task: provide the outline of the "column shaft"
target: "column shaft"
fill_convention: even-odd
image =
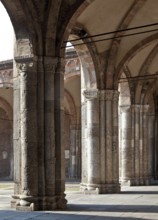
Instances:
[[[118,91],[112,90],[104,90],[100,91],[100,138],[101,160],[101,182],[100,193],[107,193],[118,192],[120,191],[119,178],[119,163],[118,142],[118,99],[119,95]]]
[[[120,121],[121,129],[121,146],[120,150],[121,158],[121,181],[124,182],[131,181],[132,171],[132,166],[131,168],[132,160],[131,142],[131,106],[122,106],[120,107],[121,115],[121,123]]]
[[[36,107],[37,101],[37,72],[33,68],[33,62],[31,61],[24,60],[23,63],[19,62],[20,76],[20,104],[21,126],[21,184],[22,190],[20,198],[20,205],[24,211],[28,206],[30,210],[36,210],[36,201],[38,193],[38,177],[37,142],[37,111]]]
[[[55,208],[56,208],[55,193],[55,164],[56,160],[55,155],[55,137],[54,129],[55,131],[54,120],[54,81],[55,69],[57,65],[57,61],[59,61],[55,58],[49,57],[44,57],[44,68],[45,72],[44,79],[44,132],[45,160],[45,197],[46,195],[45,203],[46,209],[50,209],[51,210]]]
[[[66,201],[64,192],[65,190],[65,156],[64,137],[64,105],[63,107],[64,99],[64,76],[65,60],[61,58],[58,58],[57,68],[56,68],[54,81],[55,103],[54,121],[55,123],[55,155],[56,159],[55,174],[55,186],[56,202],[57,208],[65,208],[66,206],[67,201]]]
[[[86,140],[87,146],[87,174],[88,184],[87,186],[88,190],[97,190],[95,189],[99,187],[96,185],[100,183],[100,158],[99,139],[99,107],[98,96],[98,92],[93,90],[92,91],[88,90],[87,89],[84,93],[87,100],[87,142]]]
[[[149,145],[148,150],[148,163],[149,163],[148,167],[149,179],[152,180],[154,179],[154,141],[155,135],[154,137],[155,132],[155,128],[154,126],[155,120],[155,116],[154,114],[150,114],[149,116],[148,125],[148,147]]]

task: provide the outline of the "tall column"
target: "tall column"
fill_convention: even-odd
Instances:
[[[148,140],[148,115],[149,105],[142,105],[143,112],[142,119],[143,123],[142,121],[142,125],[143,141],[143,154],[142,152],[143,156],[142,160],[143,168],[143,185],[149,185],[150,181],[149,183],[149,168],[148,170],[149,164],[148,151],[149,147]]]
[[[81,178],[81,182],[80,186],[81,190],[86,188],[87,178],[87,152],[86,135],[86,134],[87,116],[86,118],[87,113],[85,112],[87,112],[86,99],[84,95],[83,97],[84,91],[81,95],[82,100],[81,107],[81,126],[82,126],[81,130],[81,134],[82,144],[81,142],[82,147],[81,151],[82,163],[81,168],[82,166]]]
[[[12,196],[11,207],[16,207],[16,204],[19,199],[19,195],[21,194],[21,154],[21,145],[20,141],[21,139],[20,126],[21,128],[20,121],[20,85],[19,74],[19,70],[18,66],[14,60],[13,62],[13,97],[14,95],[13,104],[13,145],[14,171],[14,195]]]
[[[158,177],[158,112],[156,108],[155,121],[155,137],[154,152],[154,177],[157,181]]]
[[[37,105],[37,118],[38,116],[37,124],[37,128],[38,138],[37,142],[38,146],[38,171],[40,175],[38,175],[38,197],[39,195],[38,204],[39,210],[43,210],[47,208],[45,208],[45,203],[46,199],[45,198],[45,156],[44,139],[45,135],[44,134],[44,74],[44,59],[42,56],[40,56],[38,57],[37,58],[37,100],[38,98]]]
[[[98,185],[100,182],[100,156],[99,137],[99,106],[98,91],[96,90],[85,90],[84,93],[85,96],[87,101],[87,109],[86,115],[87,119],[86,132],[87,137],[86,135],[87,141],[86,139],[87,151],[87,186],[86,186],[88,191],[96,191],[97,194],[98,192]]]
[[[65,164],[64,166],[65,161],[65,157],[64,138],[64,100],[64,76],[65,60],[62,58],[58,58],[57,67],[55,71],[54,85],[55,91],[54,89],[55,99],[55,110],[54,114],[55,130],[55,155],[56,159],[55,174],[55,186],[56,204],[57,208],[65,208],[66,206],[67,201],[66,201],[64,192],[65,190]]]
[[[54,115],[55,111],[54,110],[55,106],[54,99],[54,78],[58,60],[57,58],[49,57],[44,57],[44,73],[45,71],[44,78],[44,144],[45,148],[44,152],[45,158],[45,201],[44,203],[45,209],[52,210],[56,208],[55,187],[55,167],[56,163],[55,148],[55,134]]]
[[[77,179],[75,180],[80,180],[81,177],[80,176],[81,172],[80,171],[81,167],[80,169],[80,155],[81,157],[80,140],[81,137],[80,132],[80,125],[71,125],[70,130],[70,149],[71,153],[70,160],[70,178],[74,180]]]
[[[112,150],[113,162],[112,160],[113,168],[113,187],[116,192],[120,191],[119,176],[119,154],[118,133],[118,106],[119,96],[119,92],[114,90],[113,92],[112,109],[113,114],[112,115],[112,120],[113,124],[112,131]]]
[[[140,171],[140,106],[138,105],[133,105],[132,108],[133,108],[134,120],[134,176],[133,185],[139,185]]]
[[[148,122],[148,154],[147,152],[148,156],[148,164],[149,162],[148,167],[149,179],[150,181],[154,179],[154,143],[155,145],[154,141],[155,135],[154,136],[155,132],[155,125],[154,127],[155,119],[155,115],[150,113],[148,117],[149,117]]]
[[[148,110],[148,105],[133,105],[134,123],[134,179],[132,185],[145,185],[149,184],[148,162],[148,118],[147,114]]]
[[[34,210],[38,209],[37,207],[38,185],[38,172],[37,141],[37,107],[36,109],[37,101],[37,78],[36,65],[33,66],[33,60],[29,58],[27,59],[19,59],[15,61],[18,63],[19,70],[20,88],[20,112],[21,119],[20,123],[21,139],[21,184],[20,201],[16,208],[20,210]]]
[[[127,182],[130,184],[131,179],[132,175],[132,159],[131,142],[131,131],[132,133],[131,124],[131,106],[120,106],[120,110],[121,114],[120,118],[121,134],[121,139],[120,154],[121,162],[120,160],[121,168],[120,175],[121,173],[120,179],[122,183]]]
[[[76,131],[76,125],[71,125],[70,130],[70,149],[71,153],[70,160],[71,165],[70,170],[70,177],[71,179],[75,179],[76,177],[76,134],[77,136]]]
[[[120,191],[119,176],[119,163],[118,142],[118,99],[119,95],[118,91],[114,90],[103,90],[101,91],[100,92],[100,137],[101,159],[101,190],[100,188],[101,193],[111,193],[118,192]]]

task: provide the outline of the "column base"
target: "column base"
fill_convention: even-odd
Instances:
[[[131,186],[131,180],[121,180],[120,182],[121,186]]]
[[[67,201],[65,198],[65,194],[61,195],[51,196],[38,197],[19,195],[13,195],[12,198],[13,198],[11,202],[11,207],[17,209],[15,210],[24,211],[41,211],[62,209],[66,209],[67,207]]]
[[[100,190],[100,194],[116,193],[119,193],[121,190],[120,184],[118,183],[110,183],[112,184],[108,183],[106,184],[102,184]]]
[[[139,178],[131,180],[131,185],[129,186],[146,186],[150,185],[150,179],[148,178]]]
[[[17,208],[15,207],[19,204],[20,200],[20,196],[18,195],[12,195],[11,206],[11,208]]]
[[[114,184],[80,184],[80,188],[81,192],[84,192],[86,194],[102,194],[115,193],[119,193],[120,191],[120,184],[118,183]]]

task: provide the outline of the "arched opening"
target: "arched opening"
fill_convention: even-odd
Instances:
[[[0,125],[1,123],[0,130],[0,145],[1,157],[0,162],[1,160],[0,171],[0,179],[3,180],[13,180],[14,174],[13,148],[13,60],[13,28],[9,17],[4,7],[0,1],[0,20],[1,34],[0,39],[1,43],[0,54],[0,121],[1,119]]]
[[[81,183],[79,182],[85,182],[84,178],[88,179],[87,178],[87,145],[86,140],[87,142],[87,136],[86,132],[87,128],[87,111],[86,107],[87,103],[84,93],[86,91],[97,91],[97,85],[96,81],[95,70],[92,58],[86,46],[78,47],[74,47],[72,46],[67,48],[65,54],[66,58],[65,73],[64,79],[65,91],[65,99],[67,96],[67,100],[69,107],[67,105],[67,111],[69,108],[69,118],[72,117],[74,118],[73,123],[67,132],[70,132],[70,154],[68,152],[65,152],[65,157],[69,154],[70,160],[70,171],[69,177],[73,177],[65,180]],[[67,90],[72,97],[76,110],[74,111],[71,103],[70,102],[70,97],[68,100]],[[70,40],[78,36],[70,35]],[[65,114],[65,123],[68,118],[68,114]],[[65,145],[68,143],[65,139]],[[66,106],[66,99],[65,101],[65,108]],[[68,158],[66,162],[67,165]]]

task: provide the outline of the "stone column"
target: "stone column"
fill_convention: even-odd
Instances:
[[[58,58],[57,66],[55,72],[54,85],[55,91],[54,89],[55,95],[55,110],[54,114],[55,130],[55,155],[56,159],[55,174],[55,186],[56,204],[57,208],[65,208],[66,206],[67,201],[66,201],[64,192],[65,190],[65,164],[64,166],[65,161],[65,157],[64,136],[64,87],[64,76],[65,60],[62,58]]]
[[[84,95],[83,97],[84,91],[81,95],[82,100],[81,107],[81,126],[82,126],[81,130],[81,134],[82,144],[81,142],[82,147],[81,151],[82,163],[81,168],[82,166],[81,178],[81,182],[80,186],[81,190],[86,188],[87,178],[87,152],[86,135],[86,134],[87,116],[86,118],[87,113],[85,112],[87,112],[86,99]]]
[[[58,60],[57,58],[49,57],[44,57],[44,73],[45,71],[44,78],[44,144],[45,148],[44,152],[45,158],[45,202],[45,209],[52,210],[56,208],[55,187],[55,165],[56,161],[55,154],[55,133],[54,116],[55,112],[54,110],[55,106],[54,101],[54,78]]]
[[[80,125],[71,125],[70,132],[70,149],[71,153],[70,160],[70,178],[73,180],[80,180],[81,176],[79,175],[81,175],[80,168],[81,170],[80,165],[80,158],[81,154],[80,149],[81,151],[80,140],[81,137],[80,132],[81,132],[80,129]]]
[[[71,179],[75,179],[76,177],[76,134],[77,136],[76,131],[76,125],[71,125],[70,132],[70,150],[71,154],[70,159],[71,166],[70,169],[70,177]]]
[[[120,191],[119,176],[119,163],[118,142],[118,99],[119,95],[118,91],[114,90],[102,90],[104,91],[100,91],[100,137],[101,143],[100,141],[101,149],[101,190],[100,188],[101,193],[113,193],[118,192]]]
[[[148,115],[149,105],[143,105],[142,108],[143,112],[142,119],[142,128],[143,142],[142,140],[143,144],[143,149],[142,156],[143,154],[142,160],[143,170],[142,174],[143,172],[143,185],[149,185],[149,171],[148,166],[149,168],[148,153],[148,147],[149,149],[148,140]]]
[[[86,134],[87,156],[87,190],[90,191],[98,191],[98,185],[100,182],[100,156],[99,137],[99,106],[98,91],[96,90],[85,90],[84,93],[85,97],[87,101],[87,112],[86,118],[87,116]]]
[[[21,147],[20,139],[21,141],[20,124],[20,89],[19,70],[18,65],[16,65],[15,59],[13,62],[13,97],[14,95],[13,104],[13,119],[14,117],[13,124],[13,147],[14,173],[14,195],[12,196],[11,207],[16,207],[16,203],[17,203],[19,199],[19,195],[21,194],[21,183],[20,185],[21,179]]]
[[[44,58],[41,56],[37,57],[37,99],[38,99],[37,104],[37,114],[38,118],[37,123],[37,128],[38,138],[37,142],[38,146],[38,171],[40,175],[38,175],[38,197],[39,195],[38,204],[39,210],[42,210],[46,209],[45,204],[45,159],[44,136],[45,138],[44,131],[44,89],[45,85],[44,87]]]
[[[114,192],[116,192],[120,191],[119,176],[119,154],[118,133],[118,106],[119,96],[119,92],[114,90],[113,92],[112,109],[113,114],[112,115],[112,120],[113,124],[112,131],[112,155],[113,159],[112,164],[113,162],[113,188]]]
[[[133,108],[134,120],[134,178],[132,186],[133,185],[139,185],[140,183],[140,106],[138,105],[133,105],[132,108]]]
[[[155,137],[154,152],[154,179],[157,180],[158,178],[158,111],[156,108],[155,119]]]
[[[134,123],[134,178],[132,186],[133,185],[145,185],[149,184],[149,180],[148,175],[149,177],[148,170],[148,141],[147,137],[148,131],[148,125],[147,127],[148,121],[147,113],[148,111],[148,105],[133,105]]]
[[[20,210],[34,210],[38,209],[37,205],[38,187],[38,168],[37,145],[37,107],[36,109],[37,101],[37,77],[36,66],[32,59],[28,58],[29,59],[19,59],[15,61],[18,63],[19,72],[20,90],[20,112],[21,119],[20,123],[21,139],[21,184],[20,201],[16,208]]]
[[[154,127],[155,123],[154,125],[155,121],[155,115],[150,113],[148,117],[148,151],[147,153],[148,157],[148,161],[149,165],[148,166],[149,179],[150,183],[154,178],[154,146],[155,142],[154,144],[155,132],[155,125]]]
[[[120,179],[122,183],[126,183],[126,182],[130,184],[131,179],[132,175],[132,159],[131,142],[131,131],[132,133],[131,124],[131,106],[120,106],[120,115],[121,113],[120,120],[120,126],[121,126],[120,130],[121,134],[121,139],[120,154],[121,162],[120,160],[121,168]]]

